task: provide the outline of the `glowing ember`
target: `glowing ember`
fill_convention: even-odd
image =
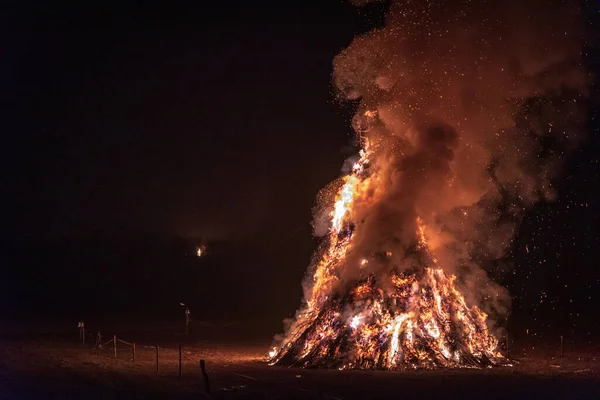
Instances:
[[[272,348],[269,352],[268,357],[271,358],[275,357],[277,354],[277,348],[273,347],[275,348]]]
[[[359,316],[354,316],[351,320],[350,326],[352,329],[356,329],[360,324],[361,320],[361,317]]]

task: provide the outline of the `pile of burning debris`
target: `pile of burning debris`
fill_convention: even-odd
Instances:
[[[399,369],[405,368],[468,367],[482,367],[506,364],[507,360],[499,353],[497,339],[488,332],[485,314],[475,306],[470,308],[466,304],[464,298],[454,285],[454,277],[446,275],[441,268],[427,267],[419,271],[391,271],[382,277],[372,276],[355,284],[351,290],[339,293],[327,299],[321,307],[298,317],[297,324],[286,340],[269,355],[272,364],[307,367]]]

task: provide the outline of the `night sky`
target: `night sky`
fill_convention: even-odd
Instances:
[[[356,151],[350,126],[353,105],[336,101],[331,82],[332,60],[356,35],[382,24],[385,3],[358,9],[346,2],[335,0],[313,5],[302,2],[197,2],[184,5],[129,5],[17,3],[3,6],[0,75],[2,99],[2,179],[5,196],[2,212],[3,263],[6,267],[2,304],[22,304],[0,309],[13,318],[21,308],[25,314],[79,315],[98,310],[97,303],[170,313],[182,299],[194,305],[212,304],[206,318],[229,320],[243,315],[276,323],[295,311],[300,302],[302,278],[318,241],[311,236],[312,209],[318,190],[337,177],[345,159]],[[508,255],[491,273],[513,293],[514,329],[588,336],[600,335],[600,323],[594,318],[600,308],[600,190],[600,139],[593,95],[587,141],[570,157],[558,185],[558,200],[540,204],[528,213]],[[204,260],[192,257],[194,244],[203,242],[214,249]],[[586,5],[591,30],[599,6],[590,1]],[[593,48],[588,59],[592,69],[597,61]],[[75,306],[71,302],[73,295],[87,299]]]
[[[310,204],[317,190],[338,173],[345,155],[340,151],[348,142],[349,127],[331,95],[330,78],[332,57],[351,40],[356,31],[369,28],[348,3],[336,2],[328,8],[276,7],[270,4],[183,7],[132,7],[22,6],[9,12],[10,34],[4,35],[8,54],[3,64],[5,111],[10,124],[10,146],[3,146],[8,153],[11,192],[16,195],[10,218],[21,236],[56,236],[141,231],[227,239],[267,234],[277,237],[290,227],[299,225],[291,208],[303,209],[305,226],[310,221]]]

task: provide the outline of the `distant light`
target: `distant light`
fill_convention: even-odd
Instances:
[[[206,255],[206,250],[204,246],[200,246],[196,248],[196,253],[197,257],[202,257]]]

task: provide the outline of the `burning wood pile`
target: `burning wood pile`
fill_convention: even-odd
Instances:
[[[492,333],[497,316],[506,316],[510,300],[507,291],[494,282],[475,260],[489,262],[504,257],[526,209],[539,200],[552,198],[552,180],[559,168],[563,149],[575,148],[582,125],[580,117],[588,83],[581,60],[580,11],[575,3],[558,1],[550,16],[518,0],[488,1],[475,8],[468,0],[414,2],[391,0],[385,26],[356,38],[334,61],[333,80],[341,97],[358,103],[353,125],[361,151],[344,166],[345,176],[321,191],[314,221],[315,235],[325,237],[305,281],[304,303],[268,355],[270,364],[309,367],[400,369],[404,368],[481,367],[507,364]],[[562,24],[551,31],[535,28],[558,23]]]
[[[403,260],[410,260],[414,267],[409,268],[395,263],[392,252],[379,253],[359,261],[359,269],[365,269],[370,264],[378,264],[377,268],[352,284],[336,288],[335,284],[339,279],[338,269],[346,265],[356,227],[348,218],[354,202],[376,178],[365,169],[371,152],[361,151],[361,159],[354,164],[353,173],[345,178],[330,216],[332,221],[328,248],[324,250],[314,273],[311,294],[305,309],[299,312],[294,325],[280,345],[273,348],[269,356],[272,364],[308,367],[365,368],[389,369],[407,367],[422,368],[470,366],[475,367],[497,365],[507,361],[497,349],[498,343],[486,326],[486,314],[476,306],[468,307],[463,296],[456,287],[454,277],[446,274],[431,255],[427,244],[423,222],[417,217],[414,247],[404,251]]]
[[[329,296],[309,302],[309,306],[299,314],[293,329],[279,347],[274,347],[269,356],[272,364],[307,367],[396,369],[401,368],[470,367],[483,367],[504,364],[508,361],[499,353],[497,339],[488,331],[485,313],[475,306],[469,307],[454,283],[455,277],[446,274],[427,253],[426,243],[423,238],[413,251],[426,267],[402,271],[393,267],[356,282],[348,291],[338,291]],[[389,254],[382,254],[379,261],[385,261]],[[336,246],[344,246],[344,240]]]
[[[389,277],[394,286],[391,291],[378,284],[376,276],[360,282],[348,293],[329,299],[315,316],[306,316],[304,321],[298,325],[294,334],[281,348],[275,348],[271,355],[273,364],[308,367],[361,368],[394,369],[403,367],[420,368],[451,367],[483,367],[505,363],[506,359],[497,351],[497,341],[488,331],[486,324],[486,315],[476,307],[469,308],[449,277],[440,268],[426,268],[418,275],[392,272]]]

